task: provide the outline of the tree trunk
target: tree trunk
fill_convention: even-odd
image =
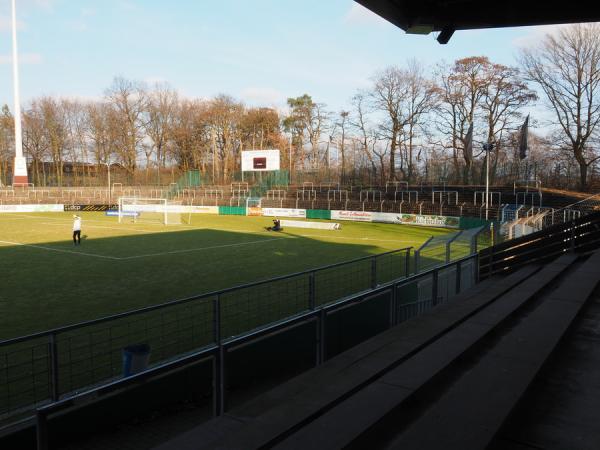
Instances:
[[[582,191],[586,191],[588,187],[587,185],[588,165],[583,154],[583,150],[582,146],[574,146],[574,155],[579,165],[579,189]]]

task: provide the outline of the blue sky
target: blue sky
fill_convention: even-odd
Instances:
[[[389,65],[401,65],[413,57],[428,65],[467,56],[485,55],[495,62],[514,66],[519,46],[535,43],[549,29],[542,27],[535,27],[457,32],[447,46],[438,45],[433,36],[411,36],[374,15],[351,0],[172,0],[17,0],[22,99],[24,103],[36,96],[55,95],[93,99],[101,97],[115,75],[149,82],[166,81],[183,95],[191,97],[209,97],[222,93],[229,94],[251,105],[283,106],[287,97],[309,94],[335,111],[346,107],[355,90],[368,86],[370,77],[377,71]],[[0,103],[12,104],[12,77],[10,63],[10,0],[0,0]]]

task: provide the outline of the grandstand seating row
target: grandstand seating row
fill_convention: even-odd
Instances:
[[[369,187],[359,186],[345,187],[322,185],[320,186],[280,186],[263,193],[261,206],[266,207],[309,209],[352,210],[435,215],[485,217],[483,186],[411,186],[403,185],[401,190],[396,186],[373,186]],[[227,186],[208,186],[184,188],[173,186],[126,186],[114,185],[111,193],[107,188],[89,187],[67,188],[53,187],[43,188],[21,187],[0,189],[0,204],[102,204],[115,203],[120,196],[133,196],[151,198],[169,198],[183,204],[203,206],[244,206],[251,193],[250,187],[243,183],[233,183]],[[500,220],[503,204],[524,204],[530,206],[516,214],[523,215],[533,207],[539,207],[541,202],[545,207],[558,209],[575,202],[577,198],[562,194],[532,190],[517,192],[514,187],[492,187],[493,194],[488,214],[490,219]]]

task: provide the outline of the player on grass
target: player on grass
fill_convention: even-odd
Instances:
[[[74,214],[73,219],[74,219],[73,224],[73,241],[74,245],[80,245],[81,243],[81,220],[80,216]]]
[[[267,231],[282,231],[280,219],[276,218],[273,221],[273,227],[266,227]]]

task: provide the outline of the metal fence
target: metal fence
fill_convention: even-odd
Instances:
[[[132,377],[117,380],[108,385],[91,389],[84,393],[73,395],[54,403],[38,406],[36,414],[38,449],[46,449],[48,441],[48,418],[52,415],[86,403],[95,401],[114,392],[123,393],[128,388],[155,378],[168,376],[168,372],[209,360],[213,366],[213,377],[211,381],[214,411],[217,416],[226,412],[228,402],[226,384],[229,368],[228,360],[240,349],[259,344],[266,339],[278,340],[285,333],[304,324],[314,323],[317,333],[311,333],[309,345],[313,346],[316,357],[314,364],[318,365],[342,351],[348,346],[330,346],[329,337],[344,315],[353,314],[356,321],[368,322],[362,309],[376,303],[381,320],[378,330],[370,330],[373,335],[423,313],[440,304],[450,301],[456,296],[476,284],[478,271],[478,258],[475,254],[443,266],[399,280],[394,281],[337,301],[314,306],[282,321],[251,331],[240,336],[224,337],[219,334],[219,312],[223,308],[217,308],[215,325],[217,329],[213,339],[206,347],[167,363],[158,364],[143,372]],[[355,344],[371,336],[367,335],[352,339],[359,329],[345,329],[344,333],[352,338],[348,341]],[[271,361],[271,371],[282,370],[277,361]],[[376,266],[372,273],[378,273]],[[218,297],[216,305],[221,305]]]
[[[493,242],[495,230],[493,224],[490,225],[459,231],[455,233],[436,236],[432,237],[419,247],[414,253],[414,270],[416,273],[436,267],[467,256],[475,253],[479,250],[488,246]]]
[[[410,273],[411,247],[264,281],[253,283],[133,311],[0,342],[0,419],[30,411],[35,406],[55,401],[89,387],[107,382],[122,376],[122,349],[129,345],[146,342],[151,348],[151,364],[159,364],[211,345],[220,340],[236,337],[299,314],[359,293],[371,290],[382,284],[408,277]]]

